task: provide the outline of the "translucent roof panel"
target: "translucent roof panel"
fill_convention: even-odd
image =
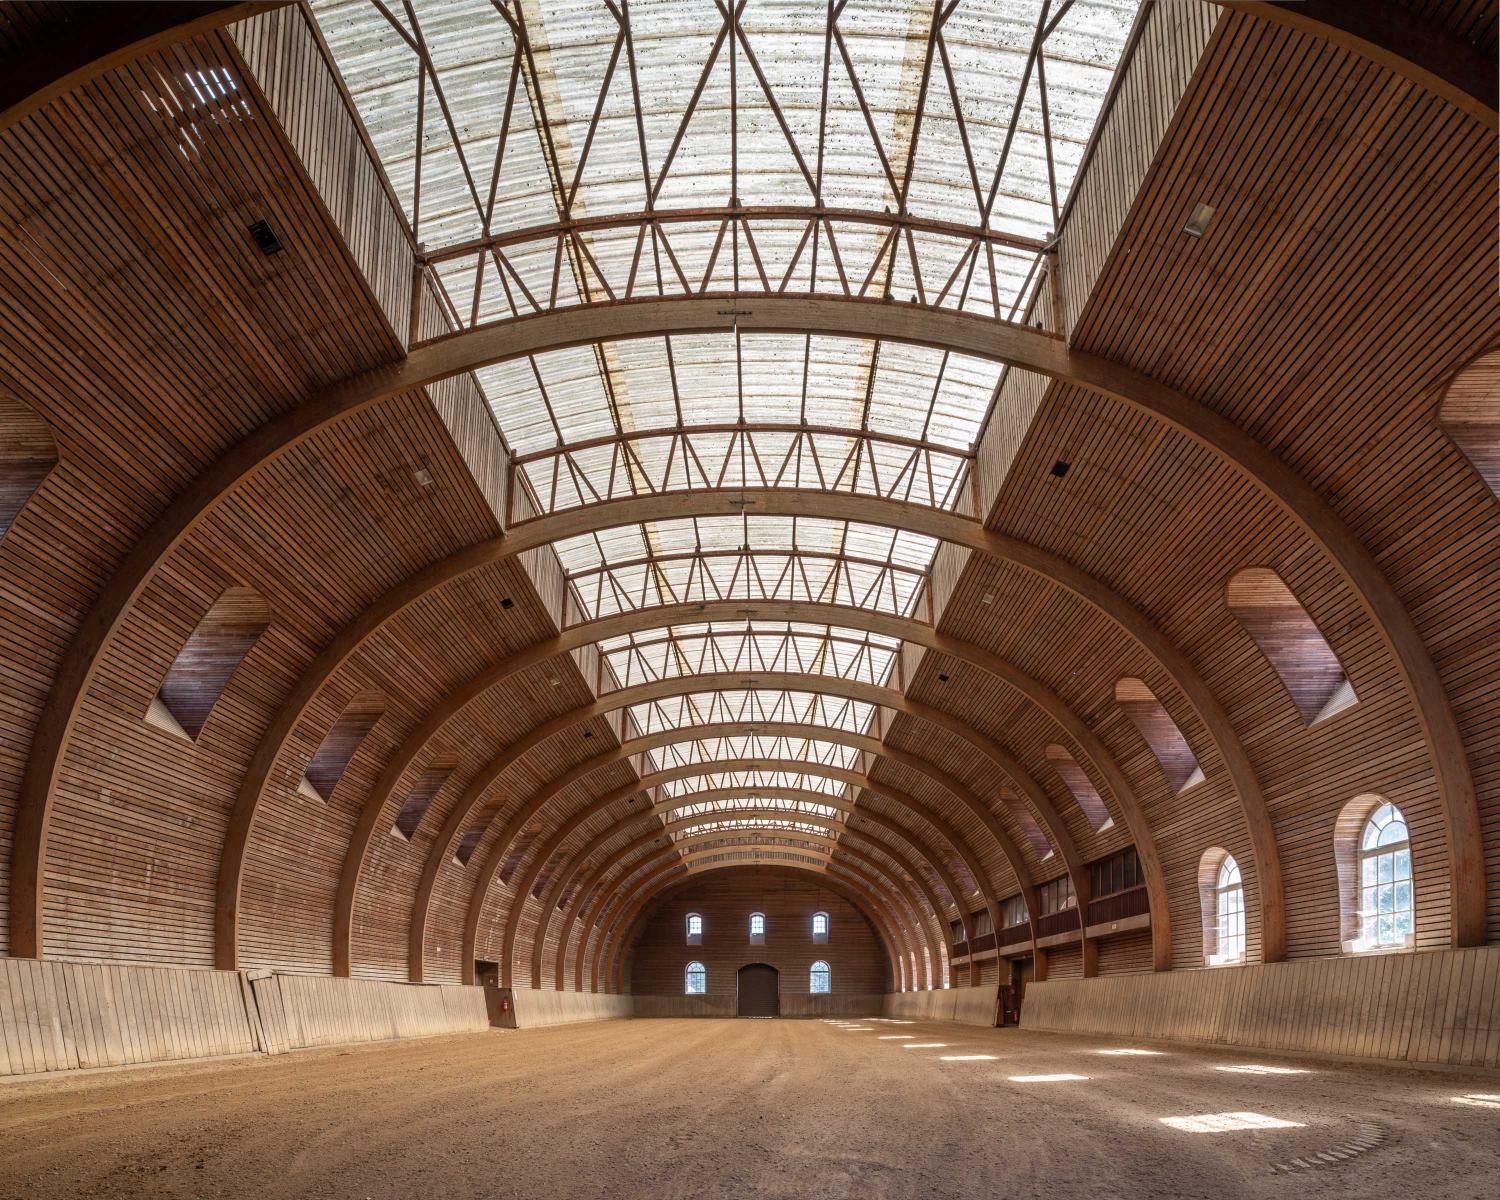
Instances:
[[[847,629],[768,622],[745,621],[675,626],[625,635],[598,644],[620,687],[669,678],[680,678],[709,673],[756,671],[823,675],[881,686],[887,683],[899,653],[901,641]]]
[[[649,764],[641,773],[698,765],[711,769],[715,764],[733,760],[752,759],[805,762],[811,765],[826,765],[848,770],[859,770],[861,751],[851,746],[810,737],[771,735],[758,733],[717,737],[695,738],[689,729],[682,739],[649,752],[646,757]]]
[[[729,205],[906,213],[1040,240],[1054,231],[1134,18],[1136,0],[961,0],[947,7],[920,0],[851,0],[837,7],[792,0],[750,0],[740,9],[687,0],[640,0],[616,7],[577,0],[416,0],[400,6],[361,0],[313,0],[313,11],[417,237],[430,248],[443,248],[509,230],[646,209],[682,211]],[[590,256],[618,267],[635,238],[593,236]],[[693,265],[712,256],[712,228],[677,253]],[[743,254],[726,255],[743,274]]]
[[[774,789],[815,792],[846,801],[852,799],[852,789],[850,785],[812,771],[743,769],[728,771],[711,771],[670,781],[657,787],[656,794],[658,802],[705,791],[739,791],[752,797],[756,792]]]
[[[674,822],[688,817],[712,814],[730,815],[752,813],[758,810],[776,810],[791,811],[819,817],[832,821],[844,819],[840,809],[807,801],[748,796],[728,799],[720,799],[683,805],[662,814]]]
[[[914,614],[938,544],[934,539],[902,530],[816,518],[755,516],[745,515],[671,520],[621,526],[552,543],[568,577],[573,601],[585,620],[662,605],[721,599],[782,599],[847,604],[905,616]]]
[[[726,330],[595,343],[536,354],[481,369],[479,375],[508,441],[522,459],[558,446],[578,446],[604,437],[726,424],[799,425],[870,432],[971,451],[1001,375],[994,362],[930,348],[825,335],[751,333]]]
[[[747,689],[698,692],[630,706],[626,712],[638,735],[644,736],[675,729],[689,730],[695,727],[733,722],[795,723],[810,726],[820,726],[852,733],[863,733],[868,729],[876,707],[857,701],[807,692]]]
[[[818,824],[787,819],[775,819],[760,817],[732,817],[719,820],[703,821],[682,828],[682,821],[695,821],[691,817],[680,820],[674,817],[673,823],[675,836],[699,837],[720,833],[738,832],[752,834],[759,832],[799,833],[815,836],[828,837],[837,836],[837,831]]]

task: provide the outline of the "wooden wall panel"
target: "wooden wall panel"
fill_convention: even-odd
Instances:
[[[0,1076],[245,1054],[261,1048],[256,1026],[248,1011],[241,978],[236,972],[182,970],[0,958]]]
[[[413,245],[399,208],[390,195],[334,72],[321,52],[318,38],[301,6],[290,6],[230,25],[226,32],[297,153],[394,335],[404,346],[410,326],[413,271]]]
[[[1129,1038],[1152,1038],[1259,1047],[1273,1050],[1477,1067],[1500,1066],[1500,946],[1426,953],[1360,956],[1156,974],[1028,984],[1023,1017],[1028,1028]]]
[[[808,994],[810,963],[820,959],[831,963],[833,995],[867,995],[889,990],[881,943],[866,918],[848,901],[818,884],[815,876],[787,868],[749,867],[718,872],[709,878],[692,881],[665,894],[635,940],[629,990],[636,995],[682,996],[684,967],[689,960],[703,961],[707,969],[707,997],[721,1002],[734,1000],[737,968],[748,963],[767,962],[778,969],[783,996]],[[702,946],[690,947],[685,942],[685,919],[688,912],[700,912],[706,920]],[[830,913],[830,936],[826,946],[812,943],[810,918],[816,910]],[[750,946],[747,919],[753,910],[767,914],[766,945]]]

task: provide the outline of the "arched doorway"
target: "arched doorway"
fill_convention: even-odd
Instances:
[[[776,968],[764,963],[748,964],[739,969],[737,979],[738,1015],[742,1017],[779,1017],[779,973]]]

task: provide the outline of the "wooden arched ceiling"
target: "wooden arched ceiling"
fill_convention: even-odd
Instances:
[[[352,622],[332,632],[314,661],[293,681],[242,773],[219,870],[217,949],[220,966],[238,961],[237,903],[258,806],[315,704],[360,652],[376,645],[388,628],[440,592],[538,547],[564,547],[590,539],[608,568],[666,570],[661,538],[675,522],[746,519],[824,521],[844,529],[881,529],[928,541],[927,563],[941,542],[1016,567],[1105,615],[1149,665],[1159,696],[1190,711],[1214,750],[1205,767],[1226,777],[1244,815],[1260,904],[1261,953],[1278,959],[1285,950],[1284,897],[1276,836],[1263,787],[1228,706],[1206,680],[1202,666],[1125,588],[1037,541],[987,527],[967,474],[973,469],[979,423],[971,406],[957,434],[926,427],[940,419],[936,385],[898,390],[875,406],[922,430],[921,436],[869,427],[881,351],[897,360],[906,347],[932,352],[924,361],[986,379],[991,392],[1008,367],[1031,371],[1112,402],[1184,437],[1217,465],[1239,474],[1282,518],[1293,523],[1353,598],[1392,663],[1411,715],[1421,726],[1445,819],[1453,940],[1457,945],[1483,940],[1485,892],[1476,790],[1459,724],[1426,642],[1375,556],[1341,510],[1241,425],[1215,408],[1117,361],[1005,319],[1019,310],[993,301],[985,313],[914,280],[914,303],[889,304],[897,275],[892,254],[872,293],[781,295],[762,271],[717,289],[712,268],[704,272],[704,295],[645,294],[610,289],[602,246],[669,246],[689,241],[695,221],[734,242],[738,267],[756,228],[781,222],[810,231],[802,236],[815,249],[837,223],[872,229],[871,238],[911,257],[947,239],[975,256],[1028,253],[1035,261],[1056,229],[1058,165],[1047,145],[1053,224],[1041,237],[1001,221],[977,223],[914,211],[908,203],[920,138],[904,147],[904,168],[886,160],[872,178],[890,186],[895,212],[745,203],[685,208],[666,217],[620,207],[582,212],[591,188],[615,184],[590,178],[581,159],[559,175],[560,159],[543,164],[567,201],[554,227],[511,228],[497,235],[473,177],[466,184],[484,225],[478,237],[439,239],[426,258],[429,280],[443,280],[456,325],[467,330],[417,346],[397,365],[374,369],[312,396],[265,424],[177,493],[94,601],[63,661],[33,737],[11,856],[11,952],[40,954],[48,814],[88,694],[127,619],[172,556],[230,501],[300,446],[393,396],[464,371],[531,370],[536,394],[509,388],[528,408],[553,413],[551,442],[529,450],[517,433],[519,490],[509,493],[507,514],[521,516],[501,535],[474,543],[394,584]],[[1151,880],[1158,967],[1171,956],[1166,882],[1157,861],[1153,833],[1125,773],[1095,728],[1100,715],[1075,712],[1045,683],[990,650],[937,632],[901,600],[863,610],[771,595],[754,601],[753,620],[812,619],[918,645],[997,678],[1062,730],[1122,812]],[[346,855],[333,936],[335,965],[348,971],[350,926],[365,848],[406,773],[477,697],[505,686],[516,674],[603,640],[746,616],[744,601],[648,605],[591,619],[501,661],[486,662],[400,742],[365,801]],[[862,417],[857,405],[846,421],[745,419],[758,394],[741,382],[761,361],[745,350],[755,339],[788,335],[826,349],[821,369],[862,368],[867,378]],[[968,741],[1014,784],[1046,828],[1086,908],[1086,866],[1053,794],[1024,765],[1020,755],[953,714],[877,680],[838,677],[817,680],[813,691],[840,695]],[[650,396],[626,364],[662,348],[675,371],[674,339],[697,339],[739,378],[737,408],[722,420],[685,421],[681,400],[671,418],[621,417],[620,394],[628,390],[643,415],[667,393]],[[675,680],[624,687],[575,712],[541,720],[465,787],[462,803],[445,814],[441,833],[429,849],[411,930],[413,973],[420,978],[428,898],[469,810],[484,801],[485,790],[532,747],[630,702],[630,697],[667,697]],[[579,280],[595,280],[567,295],[553,291],[532,313],[516,302],[509,313],[489,312],[482,288],[472,285],[467,306],[454,303],[460,269],[505,291],[530,246],[554,242]],[[547,375],[579,355],[592,356],[614,425],[596,434],[565,431],[559,414],[585,409],[552,404]],[[772,445],[816,454],[841,446],[856,461],[896,463],[895,483],[858,469],[813,479],[802,459],[724,477],[730,458],[756,457]],[[459,164],[464,163],[444,94],[445,67],[417,26],[393,31],[425,63]],[[1458,62],[1446,83],[1424,46],[1413,46],[1416,75],[1443,96],[1445,86],[1483,102]],[[713,51],[748,54],[760,35],[733,16],[711,22],[722,44]],[[1046,5],[1024,56],[1027,73],[1049,70],[1045,43],[1061,28],[1049,25]],[[1381,29],[1367,24],[1352,32],[1337,4],[1320,17],[1341,30],[1334,41],[1377,48]],[[647,530],[645,559],[609,556],[602,541],[619,530]],[[697,475],[672,476],[671,455],[703,457],[714,438],[722,457]],[[924,79],[937,79],[946,51],[941,24],[927,30]],[[702,673],[699,688],[753,687],[768,673]],[[582,828],[574,798],[552,813],[554,852],[568,832]],[[774,80],[758,77],[785,144],[795,149],[797,137],[774,101]],[[518,63],[527,36],[518,12],[497,6],[498,21],[511,31]],[[898,739],[869,737],[869,753],[897,764],[904,754]],[[902,566],[841,548],[829,560],[875,569]],[[965,830],[945,836],[984,889]],[[900,487],[899,466],[938,481],[915,494]],[[1023,855],[1012,845],[1006,852],[1022,892],[1031,886]],[[470,928],[476,925],[493,869],[470,900]],[[570,493],[542,487],[543,471],[573,479]],[[645,194],[654,200],[667,172],[648,167]],[[616,49],[630,46],[629,15],[617,16]],[[517,828],[489,849],[487,863],[504,859]],[[860,76],[840,33],[835,40],[851,78]],[[443,222],[440,194],[428,193],[429,218]],[[507,917],[508,951],[516,942],[517,906]],[[630,486],[597,488],[603,477],[624,474]],[[851,101],[847,117],[869,118],[865,100]],[[784,543],[757,545],[757,553],[788,554]],[[616,116],[598,88],[605,127]],[[776,394],[776,381],[759,380],[762,398]],[[991,835],[1012,839],[989,813]],[[597,831],[590,845],[603,849],[611,834]],[[616,915],[630,922],[623,891]],[[448,179],[463,191],[466,169]],[[812,182],[804,161],[803,182]]]

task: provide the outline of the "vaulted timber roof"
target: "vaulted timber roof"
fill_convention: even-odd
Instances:
[[[1206,851],[1231,851],[1245,874],[1248,953],[1270,959],[1337,948],[1324,828],[1352,795],[1390,795],[1417,832],[1418,944],[1473,944],[1498,928],[1497,699],[1483,685],[1500,652],[1495,496],[1472,466],[1494,450],[1489,425],[1441,426],[1436,409],[1451,377],[1496,343],[1494,114],[1458,67],[1495,51],[1493,2],[1389,6],[1453,47],[1454,87],[1361,28],[1305,28],[1276,6],[1005,0],[913,4],[340,2],[232,7],[162,40],[127,28],[97,72],[65,73],[5,112],[2,148],[20,168],[0,186],[8,336],[0,366],[6,504],[0,550],[15,701],[0,778],[10,819],[10,949],[452,979],[493,958],[518,982],[617,986],[635,922],[683,874],[766,860],[818,870],[858,897],[882,933],[903,986],[976,977],[1005,900],[1026,904],[1026,945],[1081,973],[1200,962],[1196,871]],[[1250,567],[1294,601],[1298,638],[1356,699],[1332,711],[1302,699],[1261,642],[1289,628],[1225,592]],[[1091,932],[1090,866],[1132,846],[1143,863],[1142,922],[1117,939]],[[0,6],[7,50],[67,43],[70,10]],[[1041,911],[1037,887],[1067,878],[1083,916]],[[162,699],[168,675],[193,692],[191,731]],[[269,625],[224,618],[227,596],[270,614]],[[265,254],[248,235],[260,220],[281,249]]]

